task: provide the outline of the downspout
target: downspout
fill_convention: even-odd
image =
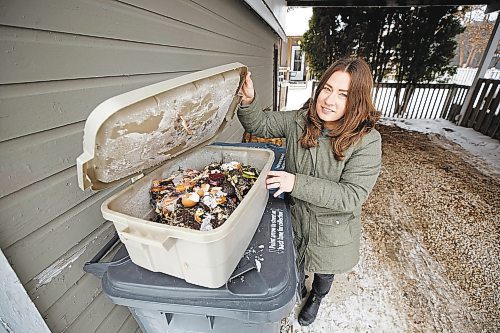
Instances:
[[[278,110],[278,104],[277,100],[278,96],[278,62],[279,64],[278,58],[279,56],[278,47],[275,43],[273,51],[273,102],[273,106],[272,110]]]

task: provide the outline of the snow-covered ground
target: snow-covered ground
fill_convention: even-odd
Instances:
[[[447,120],[441,119],[412,119],[390,118],[383,118],[379,123],[386,125],[394,125],[398,127],[423,133],[433,133],[438,134],[459,145],[471,154],[483,160],[500,174],[500,142],[470,128],[462,127],[455,124]]]
[[[297,110],[310,98],[312,90],[312,81],[307,81],[302,84],[298,84],[294,83],[289,85],[288,91],[287,102],[285,109],[286,111],[291,110]]]

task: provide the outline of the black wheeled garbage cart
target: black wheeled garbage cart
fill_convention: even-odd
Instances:
[[[108,249],[104,249],[90,262],[85,265],[85,270],[102,278],[102,290],[115,304],[127,306],[145,333],[170,332],[279,332],[281,319],[288,316],[295,304],[297,292],[297,279],[290,214],[284,201],[270,196],[262,218],[255,234],[229,281],[222,287],[213,289],[192,285],[181,279],[164,274],[149,271],[132,263],[124,246],[119,249],[112,262],[104,263],[98,262]],[[284,162],[284,149],[269,145],[257,144],[241,144],[246,146],[272,148],[275,152],[275,161],[272,169],[281,169]]]

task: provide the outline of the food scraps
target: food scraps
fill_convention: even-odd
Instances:
[[[165,224],[204,231],[212,230],[222,225],[236,208],[254,184],[258,176],[256,169],[250,166],[246,166],[236,161],[221,164],[217,163],[210,164],[201,171],[192,169],[180,170],[169,177],[153,181],[150,191],[151,203],[155,213],[153,221]]]

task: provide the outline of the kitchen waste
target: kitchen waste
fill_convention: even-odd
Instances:
[[[228,163],[213,163],[208,165],[201,171],[193,169],[180,170],[167,178],[154,180],[150,190],[151,202],[155,215],[152,221],[170,225],[205,231],[212,230],[222,225],[236,208],[251,188],[258,177],[258,173],[255,168],[240,163],[235,160]]]

